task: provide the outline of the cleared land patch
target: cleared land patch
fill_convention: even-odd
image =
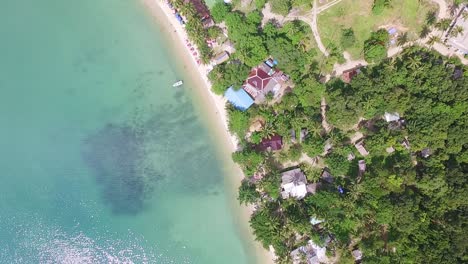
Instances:
[[[391,6],[378,15],[372,13],[373,0],[361,0],[357,1],[351,0],[342,0],[340,3],[319,14],[318,19],[318,26],[321,37],[324,44],[327,48],[336,47],[341,50],[345,50],[349,52],[355,60],[362,57],[363,42],[370,37],[371,32],[376,30],[381,27],[393,26],[401,30],[407,30],[409,36],[416,38],[424,23],[428,12],[437,10],[437,7],[432,3],[428,1],[408,0],[393,0]],[[344,49],[340,43],[342,28],[352,28],[354,32],[356,41],[351,47]]]

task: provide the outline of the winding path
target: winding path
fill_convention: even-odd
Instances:
[[[315,0],[314,1],[312,10],[302,15],[298,14],[297,10],[290,13],[285,17],[281,15],[275,14],[271,11],[271,7],[269,3],[267,3],[262,11],[263,14],[262,25],[265,25],[269,20],[274,19],[282,24],[288,21],[300,20],[306,23],[310,26],[315,40],[320,51],[327,57],[329,56],[329,52],[326,49],[321,40],[317,24],[317,16],[318,14],[335,5],[343,0],[335,0],[327,4],[317,8],[317,1]]]
[[[441,19],[447,18],[449,17],[448,10],[447,2],[444,0],[432,0],[432,2],[435,2],[438,6],[439,4],[438,18]]]

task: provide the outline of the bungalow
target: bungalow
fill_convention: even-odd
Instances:
[[[432,150],[429,148],[423,148],[425,149],[421,150],[421,155],[423,158],[427,158],[432,154]]]
[[[294,250],[290,253],[291,259],[293,264],[303,264],[301,263],[314,264],[326,263],[329,261],[326,255],[326,246],[330,240],[328,238],[324,246],[322,247],[316,244],[311,240],[308,241],[307,245],[298,248]]]
[[[363,175],[362,174],[366,171],[366,165],[365,160],[359,160],[358,162],[359,174]]]
[[[252,98],[242,89],[236,90],[234,90],[232,86],[227,89],[227,90],[224,95],[227,100],[235,107],[240,110],[244,111],[248,109],[254,102]]]
[[[261,151],[274,151],[282,149],[283,144],[282,139],[282,137],[278,135],[275,135],[269,138],[263,138],[261,142],[257,145],[257,149]]]
[[[305,197],[307,193],[307,188],[306,184],[307,184],[306,178],[303,172],[298,168],[296,169],[290,170],[282,173],[282,182],[281,186],[283,190],[281,193],[283,199],[288,199],[286,198],[292,197],[297,199],[301,199]]]
[[[358,142],[355,145],[355,146],[358,151],[362,156],[366,156],[369,155],[369,152],[365,149],[363,141],[362,140]]]
[[[334,182],[334,178],[331,174],[329,170],[326,168],[325,168],[322,173],[321,178],[323,180],[328,183],[330,183],[330,184]]]
[[[343,71],[341,78],[345,83],[350,83],[355,76],[361,72],[360,70],[361,66],[359,66],[357,67]]]
[[[391,113],[385,112],[384,117],[386,121],[386,122],[390,122],[399,121],[400,120],[400,116],[397,112]]]
[[[223,51],[219,53],[214,57],[214,63],[218,65],[218,64],[222,64],[222,63],[227,61],[228,59],[229,61],[229,53],[225,51]]]
[[[319,219],[316,218],[312,216],[311,218],[310,216],[310,220],[309,222],[314,226],[323,222],[324,222],[323,220]]]

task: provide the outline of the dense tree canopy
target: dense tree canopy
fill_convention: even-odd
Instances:
[[[268,171],[265,177],[257,184],[268,198],[260,197],[260,208],[250,221],[256,236],[265,246],[273,245],[282,260],[287,259],[290,251],[298,247],[297,233],[305,240],[319,241],[326,236],[334,238],[327,247],[337,253],[344,264],[350,261],[350,248],[359,248],[363,253],[365,263],[388,263],[401,262],[424,263],[461,263],[467,261],[467,202],[465,198],[467,191],[468,149],[468,97],[467,68],[453,61],[448,61],[439,55],[419,48],[409,48],[401,56],[364,69],[348,85],[337,79],[327,83],[326,88],[312,80],[302,80],[297,87],[278,104],[272,106],[273,110],[255,108],[248,111],[253,117],[258,115],[272,123],[279,134],[288,137],[290,130],[305,127],[309,128],[309,135],[300,144],[302,151],[311,156],[322,156],[324,163],[334,177],[334,181],[328,182],[321,180],[319,171],[305,167],[306,177],[312,181],[321,181],[319,192],[300,201],[290,199],[284,200],[279,197],[279,180],[277,173]],[[320,121],[317,102],[313,92],[325,93],[328,104],[327,117],[330,123],[337,128],[326,134],[322,131],[314,132],[314,128]],[[350,142],[353,130],[360,117],[365,119],[359,127],[364,137],[365,146],[371,154],[365,157],[360,156]],[[386,112],[398,112],[404,121],[398,123],[387,123],[381,116]],[[321,219],[325,222],[316,227],[306,221],[311,217]],[[358,170],[357,160],[365,160],[367,169],[363,172]],[[323,154],[325,141],[330,142],[333,149],[327,154]],[[430,156],[422,158],[421,150],[430,148]],[[410,150],[402,145],[405,138],[409,140]],[[358,158],[348,161],[348,154],[353,154]],[[280,152],[276,159],[282,159]],[[273,159],[267,155],[264,159]]]
[[[387,54],[387,45],[389,41],[389,34],[385,29],[381,29],[377,31],[372,33],[369,39],[364,42],[364,57],[366,61],[373,62],[378,62],[385,58]]]
[[[225,63],[215,66],[211,72],[209,73],[208,77],[212,84],[212,90],[217,94],[222,94],[226,91],[228,87],[232,86],[236,89],[239,89],[248,75],[250,69],[245,65],[241,63],[229,62],[231,63]]]

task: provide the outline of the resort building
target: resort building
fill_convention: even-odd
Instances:
[[[250,97],[251,96],[242,89],[235,90],[232,86],[227,89],[227,90],[224,95],[227,100],[235,107],[240,110],[244,111],[248,109],[254,102],[254,100]]]
[[[264,101],[267,94],[271,92],[274,93],[280,89],[280,85],[275,79],[262,69],[259,67],[253,69],[250,73],[245,85],[243,88],[256,100],[260,102]]]
[[[283,83],[290,79],[290,78],[281,71],[274,68],[277,64],[277,62],[270,58],[265,61],[251,71],[249,75],[243,88],[247,92],[258,102],[263,102],[269,92],[276,96],[280,90]]]
[[[291,170],[282,173],[282,182],[281,187],[283,190],[281,193],[283,199],[291,198],[301,199],[305,197],[307,193],[307,188],[306,184],[307,184],[306,178],[303,172],[299,168]]]
[[[365,149],[363,141],[362,140],[358,142],[355,145],[356,148],[361,155],[365,157],[365,156],[369,155],[369,152]]]
[[[263,138],[261,142],[257,145],[257,149],[261,151],[276,151],[282,149],[283,145],[282,137],[278,135],[275,135],[269,138]]]

